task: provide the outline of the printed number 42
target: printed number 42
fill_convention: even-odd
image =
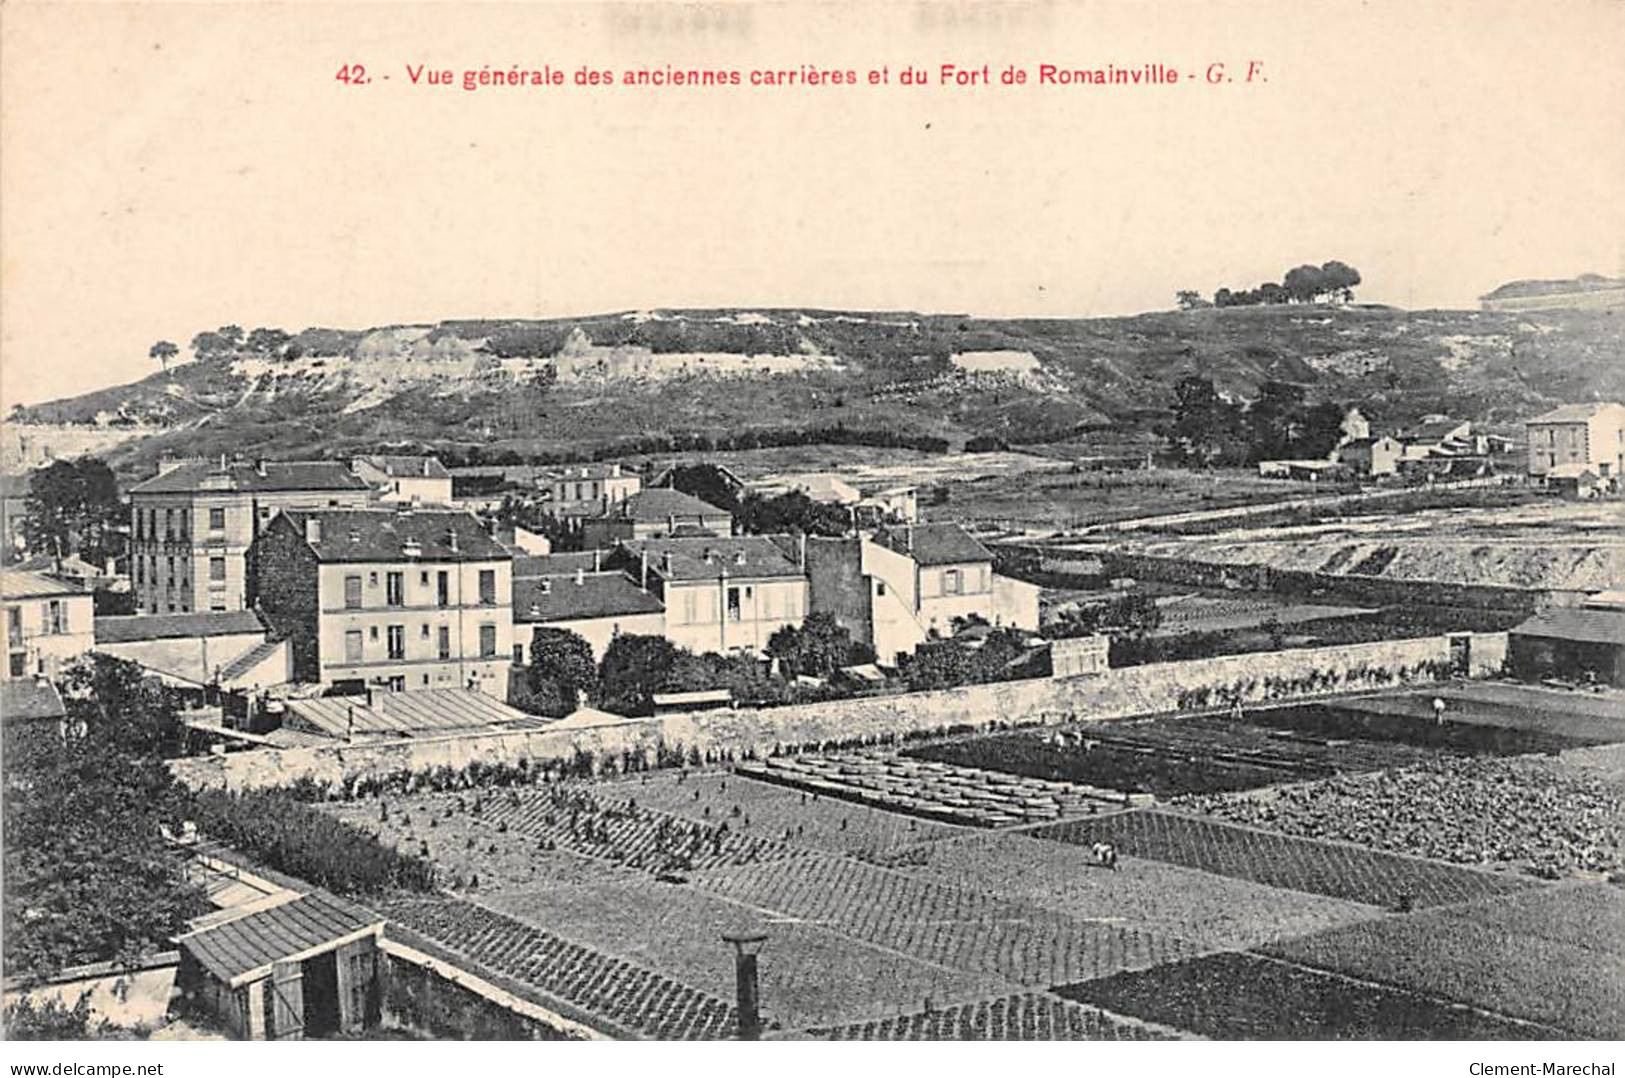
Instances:
[[[365,66],[361,64],[344,64],[338,71],[335,76],[336,81],[351,85],[364,85],[369,83],[370,79],[366,74]]]

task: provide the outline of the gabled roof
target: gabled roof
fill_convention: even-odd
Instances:
[[[679,519],[730,517],[729,512],[693,496],[672,488],[656,488],[643,490],[617,503],[598,519],[627,520],[643,523],[663,522],[673,517]]]
[[[518,578],[513,582],[512,611],[515,624],[540,623],[657,613],[665,608],[658,598],[640,588],[621,571],[585,573],[578,579],[575,575]]]
[[[1573,422],[1585,422],[1606,409],[1625,407],[1617,402],[1589,402],[1563,405],[1525,421],[1529,424]]]
[[[54,685],[49,681],[30,679],[12,679],[0,682],[0,718],[7,722],[62,718],[66,713],[61,697]]]
[[[352,473],[346,463],[330,461],[293,462],[265,462],[261,465],[245,462],[227,462],[223,468],[218,462],[195,461],[181,464],[132,487],[130,494],[192,493],[207,490],[254,492],[336,491],[366,491],[368,484]]]
[[[957,523],[937,523],[894,526],[877,531],[874,537],[876,542],[895,552],[909,556],[920,565],[939,565],[993,561],[991,552]]]
[[[624,541],[620,544],[624,558],[636,566],[647,552],[649,571],[667,581],[716,580],[725,575],[730,578],[751,579],[803,577],[804,573],[772,538],[764,536],[739,536],[735,537],[693,537],[657,538]]]
[[[1599,477],[1587,462],[1573,461],[1555,465],[1549,468],[1546,474],[1548,478],[1563,479],[1583,479],[1589,476],[1593,481]]]
[[[449,562],[464,561],[512,561],[513,554],[489,535],[478,518],[464,510],[412,508],[408,510],[374,509],[283,510],[277,519],[294,528],[323,562],[379,562],[412,560]],[[307,525],[313,521],[319,525],[319,539],[310,543]]]
[[[1465,425],[1470,427],[1469,421],[1447,417],[1423,422],[1404,432],[1404,437],[1416,441],[1425,441],[1443,439]]]
[[[368,455],[360,458],[387,475],[398,478],[423,478],[450,479],[450,473],[437,457],[429,456],[395,455]]]
[[[583,552],[556,552],[545,555],[515,555],[512,573],[515,580],[525,577],[560,576],[571,575],[577,571],[594,572],[601,570],[604,559],[600,552],[587,551]]]
[[[384,925],[384,917],[324,892],[316,892],[180,936],[178,943],[219,980],[234,987],[269,975],[275,963],[314,955]]]
[[[1559,608],[1546,611],[1527,620],[1511,630],[1511,635],[1625,646],[1625,611],[1613,609],[1571,608]]]
[[[94,618],[95,637],[98,644],[128,643],[164,639],[193,638],[262,633],[266,627],[253,610],[103,616]]]
[[[0,599],[9,600],[71,596],[88,596],[90,592],[42,573],[8,570],[0,572]]]

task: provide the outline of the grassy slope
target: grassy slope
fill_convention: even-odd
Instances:
[[[749,353],[813,350],[841,359],[842,370],[748,379],[678,378],[660,382],[567,383],[545,389],[518,387],[498,376],[406,386],[376,407],[343,413],[368,387],[345,379],[262,378],[253,386],[218,363],[190,363],[134,383],[25,410],[24,420],[81,423],[115,410],[185,426],[125,451],[122,464],[144,463],[164,449],[207,454],[252,445],[271,454],[334,452],[386,442],[477,445],[540,453],[603,446],[627,435],[842,425],[936,435],[956,441],[982,433],[1028,442],[1061,440],[1080,430],[1143,430],[1153,423],[1179,377],[1198,372],[1233,394],[1248,395],[1266,378],[1305,383],[1312,397],[1359,402],[1372,418],[1396,423],[1435,410],[1506,424],[1557,401],[1625,396],[1625,320],[1606,310],[1522,313],[1285,307],[1154,313],[1113,319],[1005,320],[889,314],[835,317],[826,312],[773,311],[765,325],[715,321],[718,312],[665,312],[661,320],[643,323],[613,315],[539,322],[456,322],[434,327],[430,339],[459,338],[481,350],[511,355],[552,356],[575,329],[596,344],[642,343],[657,352],[706,351]],[[1041,384],[955,375],[946,358],[958,350],[1030,351],[1044,364]],[[355,332],[309,331],[300,338],[314,354],[352,355],[364,337]]]

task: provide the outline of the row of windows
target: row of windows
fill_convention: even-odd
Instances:
[[[151,556],[145,559],[138,557],[133,559],[134,583],[139,586],[149,582],[155,586],[160,582],[158,556]],[[208,560],[209,580],[213,582],[224,582],[227,578],[227,559],[222,556],[211,556]],[[168,587],[175,587],[177,576],[176,557],[168,555],[165,559],[166,576],[163,580]],[[180,557],[179,573],[183,580],[189,571],[186,557]]]
[[[364,589],[378,589],[380,582],[380,573],[371,571],[365,578],[360,574],[347,575],[344,579],[344,606],[348,609],[360,609],[367,606]],[[406,574],[402,571],[387,571],[382,574],[384,595],[382,606],[406,606]],[[451,605],[454,595],[449,571],[441,570],[433,574],[433,604],[442,607]],[[495,605],[497,601],[496,570],[480,570],[478,576],[478,602],[482,605]],[[419,575],[419,586],[425,588],[431,587],[431,572],[422,570]]]
[[[742,621],[746,612],[752,613],[752,620],[798,620],[802,615],[798,591],[769,587],[762,590],[759,597],[753,585],[728,586],[723,598],[726,621]],[[684,588],[672,597],[677,600],[673,607],[676,617],[675,624],[703,624],[716,622],[719,617],[718,595],[714,588]]]
[[[190,533],[190,511],[184,508],[178,509],[162,509],[163,539],[170,540],[187,537]],[[158,509],[134,510],[134,512],[135,539],[139,540],[146,539],[155,539],[159,538]],[[211,532],[223,532],[226,525],[226,510],[223,506],[208,509],[208,527]]]
[[[50,600],[41,604],[40,631],[42,635],[59,635],[69,632],[67,609],[66,604],[59,600]],[[12,646],[20,646],[23,642],[22,608],[16,606],[6,607],[8,643]]]
[[[346,631],[344,637],[344,661],[348,663],[367,662],[368,644],[377,644],[380,640],[379,626],[372,626],[365,631],[358,629]],[[432,654],[411,656],[412,658],[450,660],[452,656],[451,626],[447,625],[431,626],[426,623],[419,626],[419,640],[432,642]],[[408,660],[407,625],[387,625],[382,635],[385,657],[392,662]],[[496,657],[497,652],[497,624],[488,622],[478,625],[479,657],[484,658]]]

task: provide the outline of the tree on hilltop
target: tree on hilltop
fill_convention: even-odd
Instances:
[[[149,351],[149,358],[155,359],[159,361],[164,371],[167,372],[168,362],[178,354],[179,349],[174,343],[167,340],[160,340],[152,345]]]

